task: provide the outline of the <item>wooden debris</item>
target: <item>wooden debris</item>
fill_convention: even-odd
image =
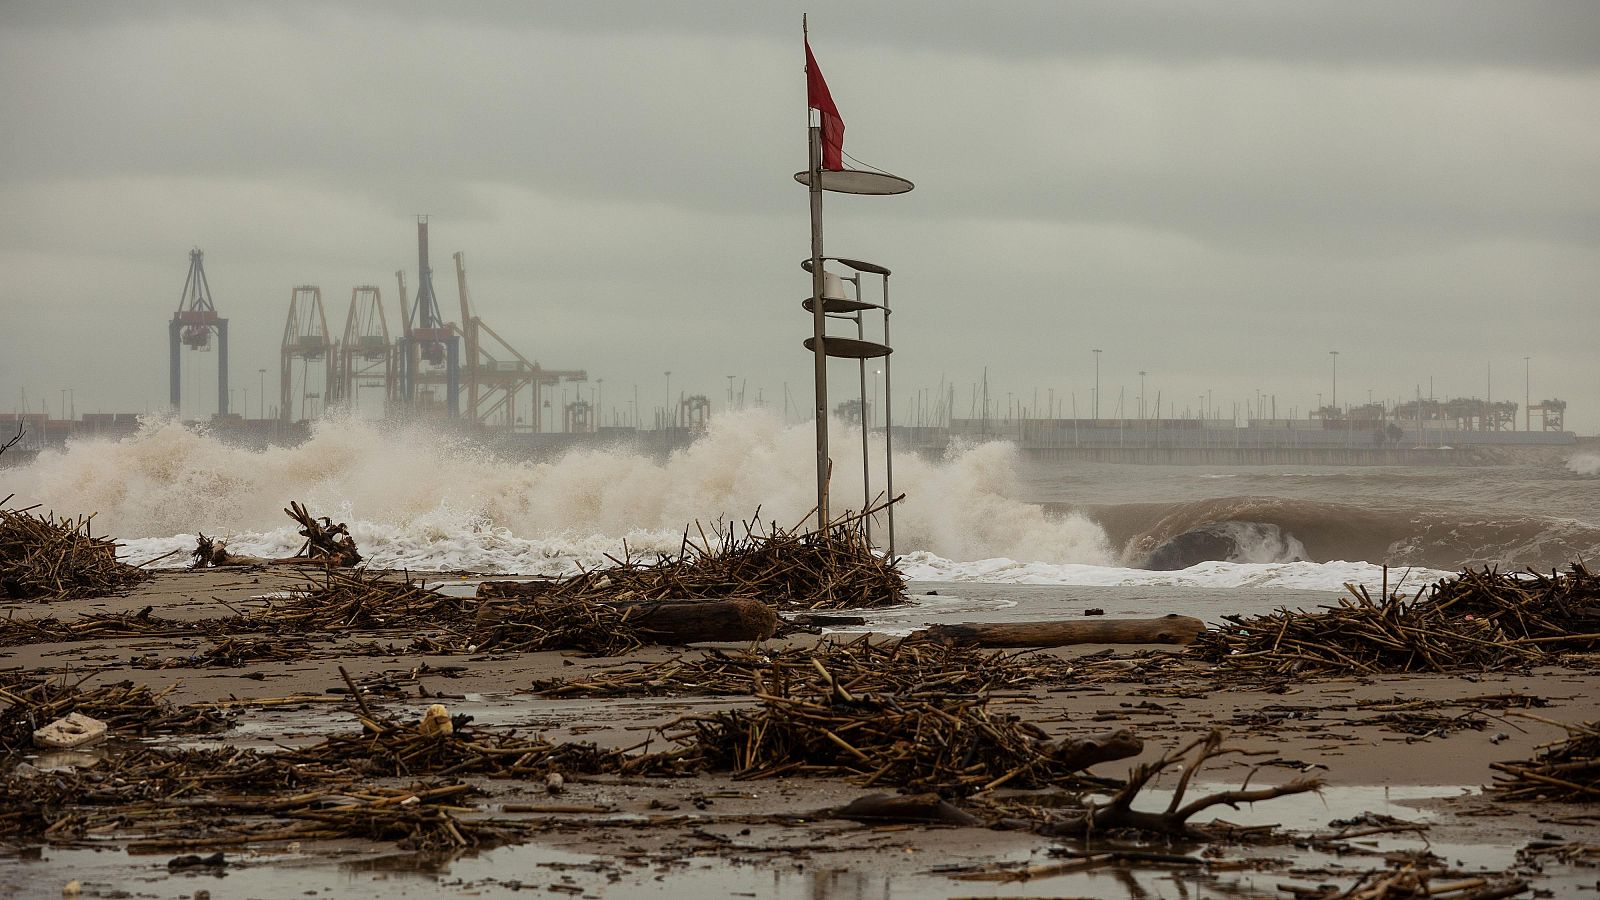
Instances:
[[[822,688],[834,681],[851,693],[890,693],[903,697],[972,695],[997,690],[1065,682],[1076,678],[1080,663],[1038,653],[987,652],[937,643],[874,639],[873,635],[862,635],[842,644],[826,638],[812,646],[735,651],[710,650],[692,658],[678,658],[638,668],[578,677],[534,682],[533,690],[547,697],[673,695],[739,695]]]
[[[1544,746],[1533,760],[1491,763],[1491,767],[1501,773],[1492,787],[1492,795],[1498,799],[1524,801],[1548,801],[1593,803],[1600,800],[1600,722],[1564,725],[1568,733],[1564,740]]]
[[[318,565],[332,567],[353,567],[363,560],[345,523],[334,524],[328,516],[318,518],[311,515],[303,504],[292,500],[290,506],[283,511],[301,527],[299,533],[306,539],[295,556],[275,559],[234,554],[227,550],[226,542],[198,533],[196,547],[191,553],[194,568],[276,565]]]
[[[1227,617],[1228,625],[1202,634],[1194,645],[1199,653],[1236,671],[1276,676],[1478,671],[1497,670],[1543,663],[1559,652],[1600,650],[1600,580],[1579,563],[1572,563],[1567,573],[1545,576],[1532,572],[1516,574],[1469,570],[1420,590],[1410,600],[1388,590],[1375,601],[1363,586],[1345,585],[1351,596],[1315,612],[1281,610],[1257,618]]]
[[[842,807],[830,811],[830,817],[870,824],[898,823],[944,824],[962,826],[980,826],[985,823],[982,819],[952,804],[935,793],[923,793],[911,795],[872,794],[858,799]]]
[[[1386,869],[1366,873],[1352,886],[1346,889],[1329,886],[1305,888],[1282,884],[1279,889],[1296,900],[1422,900],[1426,898],[1446,898],[1450,900],[1503,900],[1529,891],[1529,883],[1524,877],[1473,875],[1452,871],[1442,866],[1430,865],[1407,859],[1397,859]]]
[[[173,706],[165,700],[166,692],[153,692],[149,687],[128,682],[86,689],[60,681],[31,678],[5,672],[0,678],[0,701],[7,705],[0,713],[0,756],[23,752],[31,746],[33,732],[45,724],[76,712],[93,718],[120,732],[133,736],[160,734],[213,732],[227,727],[228,720],[217,710]]]
[[[345,523],[334,524],[326,515],[318,521],[299,502],[291,501],[290,506],[283,511],[301,526],[300,534],[307,539],[295,556],[331,566],[350,567],[363,561]]]
[[[150,577],[144,569],[117,560],[117,544],[109,539],[94,537],[91,530],[92,516],[58,520],[51,514],[38,515],[33,513],[37,506],[16,510],[0,506],[0,599],[27,600],[60,600],[98,597],[127,591]]]
[[[1236,752],[1223,747],[1223,732],[1214,729],[1207,735],[1152,762],[1135,766],[1123,786],[1107,802],[1089,805],[1079,810],[1062,811],[1036,808],[1020,810],[1024,820],[1033,822],[1034,831],[1054,836],[1080,837],[1125,830],[1185,839],[1205,839],[1210,837],[1207,826],[1191,824],[1190,820],[1200,812],[1219,805],[1233,806],[1318,790],[1323,783],[1317,779],[1301,779],[1265,788],[1229,790],[1191,800],[1187,799],[1187,790],[1195,774],[1209,761]],[[1143,788],[1161,772],[1178,765],[1182,773],[1166,808],[1158,813],[1134,809],[1133,803]]]
[[[1205,623],[1198,619],[1174,614],[1159,618],[1143,619],[1112,619],[977,623],[934,625],[913,633],[908,640],[925,640],[980,647],[1055,647],[1082,644],[1188,644],[1206,629]]]
[[[712,770],[733,772],[737,778],[752,779],[792,775],[843,776],[864,785],[889,785],[959,796],[1004,785],[1027,787],[1089,781],[1074,776],[1082,769],[1079,744],[1053,742],[1042,730],[1015,717],[994,713],[986,696],[970,699],[913,699],[882,695],[855,695],[834,680],[827,691],[800,696],[757,695],[763,704],[755,710],[738,709],[682,720],[687,729],[671,737]],[[1102,742],[1102,761],[1140,753],[1143,744],[1129,734],[1123,739]]]
[[[774,634],[779,620],[773,609],[758,601],[745,599],[674,602],[597,602],[548,596],[484,608],[472,627],[470,642],[480,650],[507,650],[578,649],[602,655],[619,655],[647,643],[675,645],[705,642],[744,642],[765,640]]]
[[[865,538],[861,516],[843,516],[824,531],[788,531],[771,522],[764,527],[758,517],[737,526],[730,523],[713,526],[712,535],[691,539],[687,528],[679,552],[650,561],[629,556],[608,567],[553,581],[485,582],[479,588],[480,598],[514,597],[533,600],[638,601],[751,598],[779,607],[816,610],[885,607],[907,601],[904,578],[892,562],[877,554]]]

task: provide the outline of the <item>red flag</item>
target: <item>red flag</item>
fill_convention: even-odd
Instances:
[[[808,103],[808,107],[819,110],[821,114],[822,158],[822,169],[836,171],[843,170],[842,147],[845,127],[828,87],[818,67],[807,38],[805,43]]]

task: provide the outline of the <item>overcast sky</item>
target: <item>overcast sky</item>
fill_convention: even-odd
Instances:
[[[415,284],[415,213],[431,214],[435,283],[449,319],[458,318],[450,253],[464,250],[478,314],[531,359],[605,379],[605,406],[661,404],[665,384],[723,401],[731,373],[781,411],[785,393],[809,405],[807,278],[796,263],[809,252],[806,194],[790,177],[806,163],[801,9],[810,10],[813,48],[847,124],[846,152],[918,184],[899,198],[827,196],[827,251],[893,267],[896,403],[944,378],[959,387],[958,414],[987,364],[992,397],[1072,397],[1087,416],[1098,347],[1106,417],[1124,388],[1130,414],[1145,369],[1148,397],[1183,410],[1209,389],[1218,406],[1275,393],[1280,417],[1332,393],[1331,350],[1337,350],[1340,403],[1426,394],[1484,395],[1521,402],[1528,355],[1533,396],[1567,398],[1569,428],[1600,430],[1600,5],[1592,2],[935,2],[243,3],[26,3],[0,2],[0,258],[3,262],[0,409],[74,392],[77,412],[161,409],[167,400],[167,331],[194,246],[202,247],[218,310],[232,321],[233,380],[258,408],[257,368],[273,379],[292,286],[320,284],[332,320],[342,324],[353,285],[377,283],[393,308],[397,267]]]

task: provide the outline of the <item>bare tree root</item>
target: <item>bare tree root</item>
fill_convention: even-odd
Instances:
[[[1236,752],[1222,747],[1223,731],[1214,729],[1207,736],[1166,754],[1153,762],[1136,766],[1130,774],[1127,783],[1108,801],[1067,817],[1048,822],[1035,829],[1040,833],[1055,836],[1087,837],[1098,832],[1133,830],[1176,838],[1204,840],[1211,836],[1206,828],[1189,824],[1189,820],[1198,813],[1216,806],[1235,808],[1242,803],[1250,803],[1319,790],[1323,783],[1320,779],[1298,779],[1282,785],[1253,789],[1245,787],[1204,796],[1184,803],[1193,776],[1210,760]],[[1166,809],[1160,812],[1149,812],[1132,808],[1133,802],[1143,788],[1162,771],[1182,762],[1191,754]]]

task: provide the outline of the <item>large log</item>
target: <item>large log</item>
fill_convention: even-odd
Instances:
[[[704,642],[738,642],[767,640],[775,633],[779,622],[776,612],[767,604],[751,599],[609,603],[603,605],[626,609],[627,613],[626,623],[638,630],[642,636],[666,644],[683,644]]]
[[[1054,647],[1078,644],[1187,644],[1206,629],[1204,621],[1174,614],[1154,619],[1092,619],[1025,622],[972,623],[930,626],[911,635],[910,640],[929,640],[964,646],[993,647]]]
[[[668,644],[763,641],[773,636],[781,620],[772,608],[759,600],[737,598],[722,600],[645,601],[613,601],[588,604],[625,613],[625,624],[637,632],[640,639],[647,643]],[[531,600],[489,600],[481,604],[477,614],[475,627],[491,626],[504,619],[515,619],[519,610],[538,606],[540,601],[536,598]],[[560,605],[585,601],[556,601]]]
[[[1083,770],[1101,763],[1138,756],[1144,749],[1143,741],[1130,729],[1123,728],[1087,737],[1064,739],[1054,746],[1052,754],[1060,763],[1077,770]]]
[[[539,597],[548,593],[561,583],[553,578],[519,581],[481,581],[476,588],[476,597],[480,599],[502,599],[517,598],[530,599]]]

